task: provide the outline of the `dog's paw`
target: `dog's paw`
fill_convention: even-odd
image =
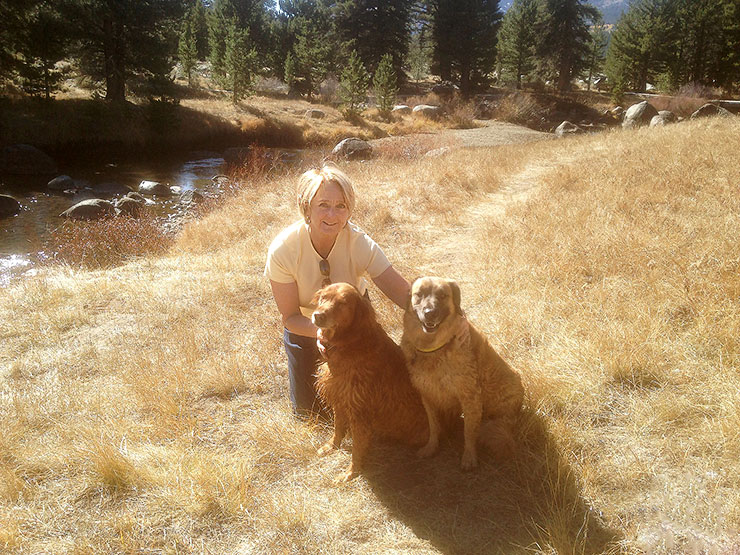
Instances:
[[[319,456],[324,456],[328,454],[336,449],[332,442],[327,442],[321,447],[317,451]]]
[[[478,464],[477,461],[477,456],[475,452],[465,451],[463,454],[461,462],[461,470],[466,471],[471,470],[476,468]]]
[[[430,457],[436,453],[437,449],[437,445],[433,443],[429,443],[417,451],[417,455],[422,458],[426,458]]]

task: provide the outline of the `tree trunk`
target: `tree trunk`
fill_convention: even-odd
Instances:
[[[114,23],[111,19],[104,21],[105,36],[104,51],[105,62],[106,100],[117,102],[121,102],[125,100],[125,66],[123,36],[123,30],[120,23]]]

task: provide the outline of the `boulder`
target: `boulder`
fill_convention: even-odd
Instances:
[[[451,151],[451,147],[439,147],[441,148],[434,149],[426,152],[424,155],[425,158],[437,158],[445,155]]]
[[[616,106],[607,112],[607,113],[617,119],[622,118],[625,112],[624,108],[620,106]]]
[[[568,121],[563,121],[555,130],[554,132],[556,136],[561,137],[568,135],[572,135],[577,134],[584,133],[584,130],[579,126]]]
[[[186,190],[181,194],[179,199],[179,203],[185,205],[196,205],[201,203],[206,200],[205,196],[199,192],[195,190]]]
[[[336,145],[332,151],[332,156],[350,159],[369,159],[373,153],[373,148],[368,142],[358,138],[346,138]]]
[[[151,195],[162,196],[171,196],[172,192],[169,187],[165,184],[154,181],[144,180],[139,183],[138,189],[139,193]]]
[[[135,191],[132,191],[126,194],[126,198],[130,198],[136,201],[140,202],[144,204],[153,203],[153,201],[151,201],[147,200],[144,196],[139,193]]]
[[[304,117],[308,119],[322,119],[326,117],[326,113],[323,111],[319,109],[309,109],[305,112]]]
[[[126,196],[121,198],[115,203],[115,207],[119,210],[121,214],[129,216],[136,219],[140,218],[145,209],[146,203],[147,202]]]
[[[658,114],[651,119],[650,123],[650,127],[663,126],[675,122],[677,118],[673,112],[667,110],[663,110],[658,112]]]
[[[414,116],[422,116],[431,119],[437,119],[441,117],[442,111],[439,106],[427,105],[422,104],[414,107],[412,111]]]
[[[116,215],[115,207],[112,203],[106,200],[96,198],[82,201],[74,205],[60,214],[61,217],[79,220],[95,220]]]
[[[707,103],[702,106],[693,113],[691,114],[690,119],[696,119],[706,117],[720,116],[725,117],[732,117],[733,115],[730,111],[715,104]]]
[[[57,166],[53,159],[43,152],[35,147],[25,144],[15,144],[4,147],[0,153],[0,173],[16,174],[21,175],[45,175],[57,173]]]
[[[623,123],[622,124],[623,128],[633,128],[649,124],[654,116],[658,115],[658,111],[646,101],[642,101],[642,102],[635,104],[628,108],[625,114]]]
[[[111,182],[106,182],[93,185],[91,188],[94,193],[98,195],[111,196],[128,194],[134,190],[130,187],[122,184]]]
[[[8,195],[0,194],[0,218],[4,218],[16,215],[20,212],[21,206],[19,202],[13,197]]]
[[[47,186],[50,190],[59,191],[71,190],[76,188],[75,182],[70,176],[66,175],[61,175],[56,177],[47,183]]]
[[[406,105],[397,105],[392,108],[392,113],[403,115],[407,115],[412,113],[412,109],[408,106]]]

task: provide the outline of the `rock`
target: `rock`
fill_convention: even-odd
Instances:
[[[196,205],[201,203],[206,200],[205,196],[199,192],[195,190],[186,190],[180,195],[179,201],[181,204],[190,205]]]
[[[442,112],[440,106],[426,105],[421,104],[414,107],[412,111],[414,116],[421,116],[426,117],[430,119],[437,119],[441,116]]]
[[[322,119],[326,117],[326,113],[323,111],[319,109],[310,109],[305,112],[304,117],[308,119]]]
[[[61,217],[79,220],[95,220],[116,215],[115,206],[110,202],[106,200],[97,198],[81,201],[60,214]]]
[[[658,112],[658,114],[651,119],[650,123],[650,127],[663,126],[675,122],[677,118],[673,112],[667,110],[663,110]]]
[[[47,187],[51,190],[58,191],[62,191],[74,189],[76,188],[75,182],[70,176],[66,175],[61,175],[56,177],[47,183]]]
[[[555,130],[554,132],[556,136],[561,137],[568,135],[572,135],[577,134],[584,133],[584,130],[579,126],[568,121],[563,121]]]
[[[42,175],[53,174],[57,172],[57,166],[53,159],[40,150],[30,145],[24,144],[15,144],[4,147],[0,153],[0,173],[16,174],[23,175]]]
[[[392,113],[403,115],[407,115],[412,113],[412,109],[408,106],[406,105],[397,105],[392,108]]]
[[[16,215],[20,212],[21,206],[19,202],[13,197],[8,195],[0,194],[0,218],[4,218]]]
[[[111,196],[118,195],[125,195],[134,190],[131,187],[124,185],[112,182],[106,182],[93,185],[91,188],[93,192],[99,195]]]
[[[372,156],[373,152],[372,146],[368,142],[358,138],[346,138],[336,145],[332,151],[332,155],[336,157],[340,157],[348,159],[368,159]]]
[[[622,124],[623,128],[633,128],[649,124],[654,116],[659,115],[656,109],[646,101],[641,102],[633,105],[625,112],[624,120]]]
[[[733,115],[730,111],[717,105],[711,103],[707,103],[702,106],[693,113],[691,114],[690,119],[696,119],[706,117],[720,116],[725,117],[732,117]]]
[[[140,182],[138,189],[139,193],[151,195],[162,196],[171,196],[172,192],[169,187],[165,184],[154,181],[144,180]]]
[[[616,118],[622,118],[625,112],[624,108],[620,106],[615,106],[615,107],[608,111],[609,115],[610,115]]]
[[[126,198],[130,198],[134,200],[145,204],[154,202],[147,200],[144,196],[137,192],[133,191],[132,191],[126,194]]]
[[[138,200],[131,197],[127,196],[120,199],[116,202],[115,207],[119,210],[121,214],[127,215],[136,219],[140,218],[145,209],[146,204],[146,200]]]

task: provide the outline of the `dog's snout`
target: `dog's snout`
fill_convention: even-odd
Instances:
[[[325,313],[323,312],[315,311],[312,316],[313,323],[318,326],[320,327],[325,323],[326,317]]]
[[[439,312],[438,308],[435,306],[425,306],[422,311],[424,316],[429,318],[433,318],[437,316]]]

